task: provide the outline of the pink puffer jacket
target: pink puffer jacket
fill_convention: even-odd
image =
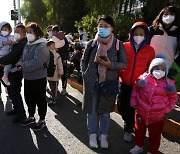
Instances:
[[[165,113],[167,113],[171,111],[174,107],[174,106],[178,99],[177,92],[170,93],[165,90],[165,89],[168,85],[168,84],[165,78],[159,79],[160,80],[155,79],[152,75],[149,75],[146,80],[147,83],[145,87],[139,87],[137,83],[134,85],[131,97],[131,106],[136,106],[137,110],[137,112],[145,122],[147,124],[157,122],[163,119]],[[145,79],[146,75],[147,77],[147,72],[139,77],[139,79]],[[174,81],[170,80],[169,81],[169,85],[173,85],[174,87]]]

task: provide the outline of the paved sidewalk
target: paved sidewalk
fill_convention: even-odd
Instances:
[[[93,154],[97,153],[102,154],[128,154],[130,149],[134,146],[134,143],[127,143],[123,141],[123,122],[119,114],[115,113],[111,113],[111,121],[109,135],[109,140],[110,148],[107,150],[103,150],[99,148],[96,150],[89,148],[88,143],[88,139],[86,125],[86,116],[81,109],[82,94],[72,87],[68,86],[67,92],[68,90],[69,95],[65,96],[59,96],[57,104],[56,104],[50,108],[48,106],[48,111],[46,120],[47,122],[47,128],[39,132],[35,132],[30,128],[26,128],[22,127],[18,124],[12,124],[12,117],[8,117],[5,113],[11,109],[11,104],[7,98],[5,92],[2,99],[4,101],[0,103],[0,154],[67,154]],[[159,151],[160,154],[180,154],[180,140],[166,134],[163,134]],[[147,153],[147,140],[145,143],[145,153]]]

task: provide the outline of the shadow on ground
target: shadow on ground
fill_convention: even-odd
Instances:
[[[89,147],[88,142],[88,138],[86,124],[86,114],[82,111],[81,106],[81,102],[72,96],[70,95],[66,95],[68,96],[59,96],[57,103],[53,106],[51,106],[51,109],[56,113],[55,118],[61,122],[75,137],[88,147]],[[128,143],[124,142],[123,139],[124,132],[122,127],[117,123],[113,120],[112,119],[110,124],[109,139],[108,137],[110,148],[108,149],[100,149],[102,148],[94,149],[90,149],[97,153],[102,154],[116,154],[123,153],[121,154],[129,153],[129,150],[134,146],[134,142]],[[147,148],[147,140],[146,138],[145,145],[145,149],[148,149]],[[148,152],[144,149],[144,154]]]
[[[50,154],[54,154],[58,153],[62,154],[66,154],[66,152],[62,145],[59,142],[47,129],[41,130],[43,131],[35,132],[33,133],[32,129],[29,128],[31,127],[23,127],[19,124],[13,124],[12,121],[15,116],[8,116],[7,117],[6,112],[11,110],[12,106],[11,102],[7,96],[7,102],[3,104],[2,100],[1,102],[0,100],[0,153],[3,154],[18,154],[22,153],[27,154],[39,154],[39,153],[43,154],[47,153]]]

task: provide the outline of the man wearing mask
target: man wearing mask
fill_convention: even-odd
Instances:
[[[53,33],[52,29],[53,25],[49,25],[46,29],[48,35],[48,39],[52,38],[53,34]]]
[[[84,32],[82,27],[81,26],[78,30],[79,34],[79,41],[82,46],[85,47],[85,45],[88,39],[88,36],[86,32]]]
[[[18,71],[17,67],[15,65],[19,60],[22,54],[24,47],[26,44],[27,43],[25,26],[21,24],[18,24],[17,26],[16,24],[14,38],[15,44],[13,44],[12,49],[12,51],[7,55],[1,58],[0,57],[0,62],[1,66],[4,65],[12,64],[11,72],[9,74],[9,79],[11,83],[9,87],[8,86],[8,91],[11,101],[12,99],[13,108],[11,111],[7,112],[7,115],[17,115],[13,121],[13,123],[17,123],[22,121],[26,118],[25,111],[21,94],[22,80],[23,76],[22,75],[22,71]]]

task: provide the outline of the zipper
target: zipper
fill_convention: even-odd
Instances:
[[[137,50],[135,50],[135,55],[133,65],[132,72],[131,72],[130,85],[132,85],[132,77],[134,73],[135,66],[137,53]]]

